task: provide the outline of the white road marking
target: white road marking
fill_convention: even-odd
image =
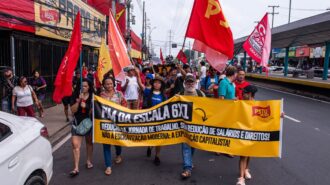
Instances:
[[[284,117],[295,122],[300,123],[301,123],[301,121],[286,115]]]
[[[292,93],[282,91],[269,88],[254,84],[255,86],[265,89],[273,91],[282,93],[291,95],[307,99],[316,101],[328,104],[330,104],[330,102],[320,100],[316,99],[315,99],[308,97],[300,95],[299,95]]]
[[[69,134],[58,143],[53,147],[52,152],[53,153],[58,150],[61,146],[71,138],[71,134]]]
[[[316,131],[320,131],[320,129],[319,128],[315,128]]]

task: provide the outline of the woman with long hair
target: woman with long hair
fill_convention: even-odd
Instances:
[[[74,162],[74,169],[70,172],[70,176],[73,177],[79,175],[79,170],[80,150],[82,141],[85,136],[87,153],[86,168],[89,169],[93,168],[92,159],[93,148],[92,139],[92,128],[87,133],[83,134],[79,133],[77,129],[81,123],[87,119],[91,119],[92,109],[92,97],[94,92],[93,83],[87,79],[83,79],[82,84],[82,89],[80,94],[76,94],[72,97],[71,102],[71,110],[74,115],[74,120],[72,123],[72,128],[71,132],[72,136],[72,142]]]
[[[165,93],[165,83],[162,77],[157,76],[152,80],[151,85],[152,86],[150,91],[146,91],[146,88],[142,83],[139,77],[138,78],[138,83],[140,87],[146,94],[144,95],[146,98],[145,97],[143,101],[144,108],[149,108],[154,106],[163,102],[167,100]],[[160,165],[160,158],[159,158],[161,147],[159,146],[155,146],[156,150],[154,162],[155,165],[158,166]],[[151,155],[151,153],[152,147],[148,147],[147,152],[147,156],[150,157]]]
[[[125,107],[127,106],[127,103],[125,99],[123,94],[119,91],[114,90],[116,86],[115,79],[113,78],[108,77],[103,79],[102,84],[104,91],[101,92],[100,95],[103,98]],[[112,171],[112,164],[111,145],[105,144],[103,144],[103,151],[106,169],[104,173],[107,175],[111,175]],[[115,164],[120,164],[122,161],[121,153],[122,151],[122,147],[120,146],[115,146],[116,152]]]

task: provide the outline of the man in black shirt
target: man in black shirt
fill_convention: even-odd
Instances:
[[[171,75],[177,75],[172,78],[172,79],[167,82],[167,87],[166,91],[169,92],[169,97],[167,98],[170,98],[179,93],[183,91],[184,89],[184,84],[183,86],[184,80],[185,78],[188,73],[191,73],[191,69],[189,65],[185,64],[183,67],[183,69],[181,65],[179,65],[178,64],[177,69],[172,69],[171,71]],[[178,69],[181,73],[182,74],[178,76],[176,70]],[[175,71],[172,71],[173,70]]]

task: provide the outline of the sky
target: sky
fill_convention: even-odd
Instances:
[[[179,45],[177,49],[171,49],[171,54],[175,57],[179,51],[181,49],[194,0],[145,0],[146,11],[149,25],[151,29],[147,29],[147,37],[151,36],[152,45],[157,56],[159,56],[159,51],[161,47],[164,56],[169,55],[169,49],[170,29],[171,31],[171,41]],[[235,39],[249,35],[253,30],[257,23],[255,22],[260,20],[266,12],[270,12],[273,10],[267,6],[271,5],[279,5],[280,7],[275,9],[275,12],[280,14],[274,16],[274,27],[286,24],[288,23],[289,7],[289,0],[220,0],[223,11],[233,33],[234,40]],[[326,12],[326,9],[330,8],[330,0],[292,0],[291,22],[299,20],[308,17]],[[140,35],[142,31],[142,4],[143,0],[133,0],[133,13],[136,17],[136,24],[132,26],[133,29],[136,34]],[[194,41],[188,38],[185,45],[187,49],[190,42],[191,46]],[[271,16],[269,16],[270,21],[271,23]]]

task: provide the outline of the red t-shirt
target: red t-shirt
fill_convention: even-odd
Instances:
[[[243,89],[249,85],[250,85],[250,83],[246,81],[244,81],[241,83],[240,83],[237,81],[235,81],[235,96],[239,99],[237,100],[242,100],[243,98]]]

